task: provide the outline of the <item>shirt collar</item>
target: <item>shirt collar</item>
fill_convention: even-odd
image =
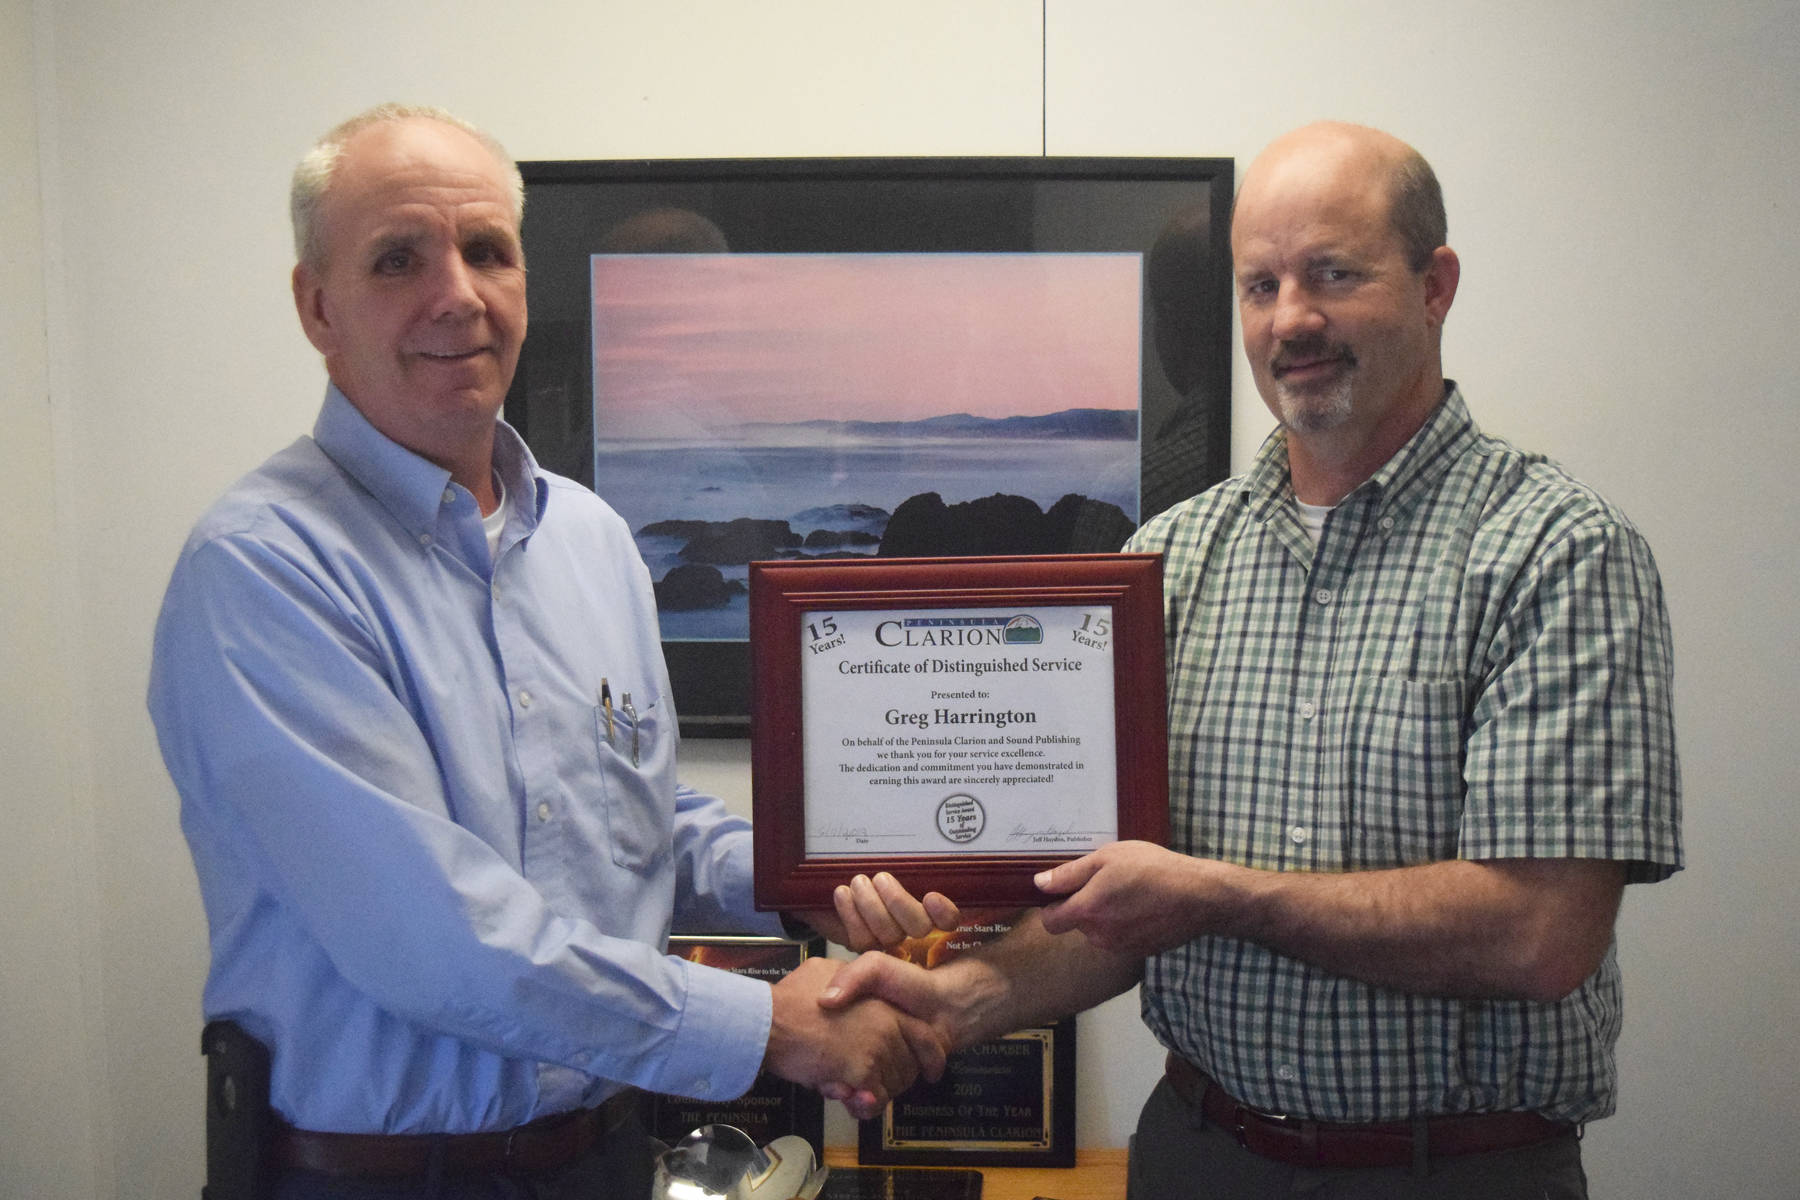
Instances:
[[[450,472],[409,450],[379,432],[333,383],[329,385],[312,435],[322,450],[382,504],[409,533],[426,533],[434,530],[445,491],[450,485]],[[494,465],[528,529],[535,529],[546,505],[549,485],[521,437],[502,420],[496,426]]]
[[[1380,510],[1409,507],[1413,498],[1428,490],[1480,434],[1453,379],[1445,381],[1445,398],[1412,438],[1355,491],[1370,490]],[[1276,428],[1263,443],[1243,481],[1245,501],[1260,512],[1287,504],[1292,495],[1285,429]]]

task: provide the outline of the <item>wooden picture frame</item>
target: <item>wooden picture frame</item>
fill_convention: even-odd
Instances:
[[[1117,839],[1166,842],[1169,817],[1161,557],[1147,554],[760,562],[751,565],[755,890],[758,907],[790,911],[831,907],[831,890],[857,872],[890,871],[915,895],[938,889],[972,906],[1040,902],[1035,873]]]

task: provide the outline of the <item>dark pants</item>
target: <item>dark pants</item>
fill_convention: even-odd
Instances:
[[[1418,1177],[1409,1167],[1313,1168],[1291,1166],[1262,1158],[1239,1146],[1231,1133],[1205,1123],[1197,1110],[1188,1108],[1166,1079],[1160,1081],[1142,1110],[1130,1156],[1127,1200],[1272,1200],[1299,1196],[1312,1200],[1587,1200],[1587,1184],[1581,1163],[1579,1139],[1574,1133],[1515,1150],[1432,1159],[1428,1174]]]
[[[278,1179],[272,1200],[649,1200],[656,1147],[635,1116],[615,1129],[580,1158],[558,1171],[533,1176],[471,1175],[446,1175],[439,1179],[378,1180],[337,1178],[306,1171],[287,1172]]]

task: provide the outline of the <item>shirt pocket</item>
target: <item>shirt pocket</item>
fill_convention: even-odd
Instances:
[[[640,872],[653,868],[671,853],[674,807],[673,750],[663,726],[664,713],[655,705],[628,712],[623,693],[611,712],[610,727],[604,706],[593,708],[593,727],[599,761],[601,799],[611,856],[617,866]]]
[[[1423,680],[1376,676],[1361,681],[1350,711],[1355,715],[1347,736],[1347,865],[1353,869],[1405,865],[1454,857],[1458,848],[1466,788],[1463,776],[1465,725],[1463,687],[1457,680]]]

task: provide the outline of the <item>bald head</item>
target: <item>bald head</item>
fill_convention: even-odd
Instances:
[[[1381,187],[1386,193],[1388,219],[1412,270],[1424,271],[1436,249],[1447,244],[1447,223],[1440,184],[1428,162],[1412,146],[1381,130],[1346,122],[1324,121],[1304,126],[1276,139],[1251,163],[1234,204],[1234,215],[1246,196],[1303,172],[1336,172],[1343,186],[1364,192]]]

